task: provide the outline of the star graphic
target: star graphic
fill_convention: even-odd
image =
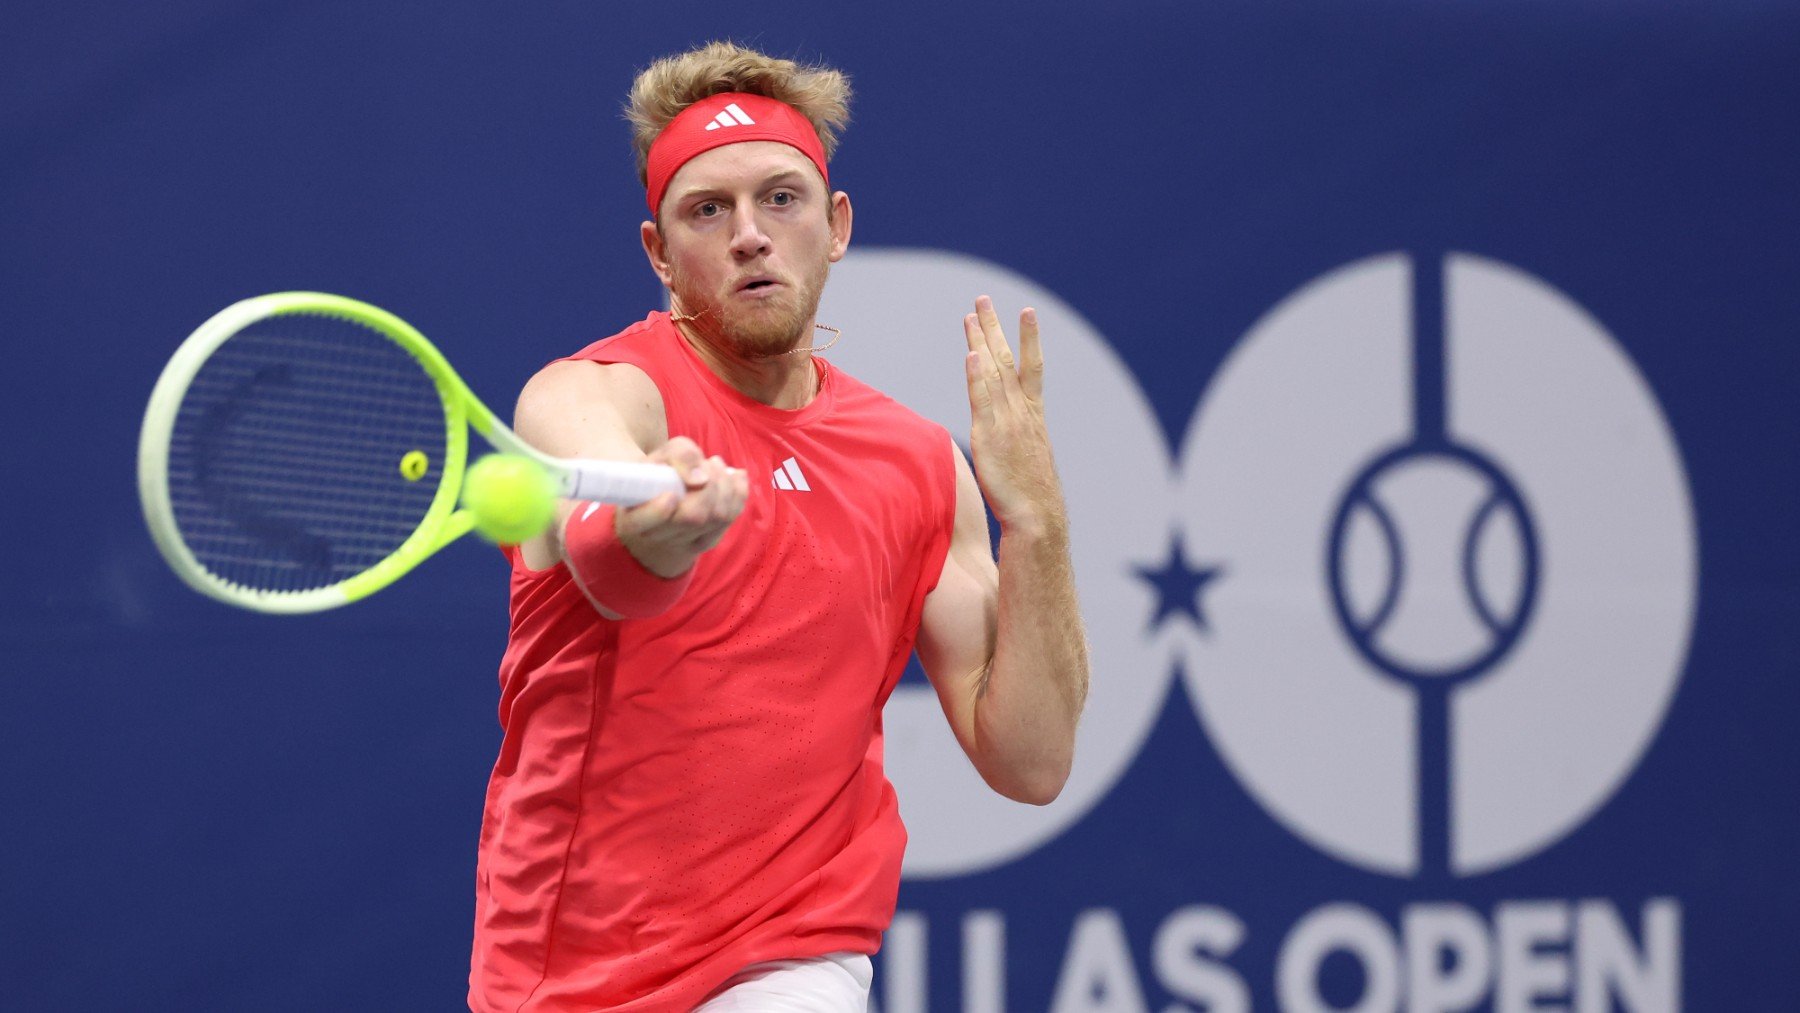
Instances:
[[[1201,605],[1201,595],[1207,586],[1225,571],[1222,566],[1194,567],[1187,562],[1180,533],[1172,534],[1168,558],[1160,567],[1134,566],[1133,570],[1137,576],[1151,585],[1158,597],[1156,610],[1148,624],[1149,630],[1155,630],[1171,618],[1186,614],[1200,631],[1211,630]]]

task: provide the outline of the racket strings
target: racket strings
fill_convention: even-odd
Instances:
[[[440,485],[446,450],[445,414],[436,386],[411,355],[379,332],[353,321],[318,315],[289,314],[259,320],[233,335],[207,359],[183,396],[171,439],[168,471],[173,512],[184,542],[202,566],[222,579],[259,591],[305,591],[342,582],[392,555],[423,521]],[[402,473],[401,462],[410,453],[422,454],[427,468],[415,478]]]

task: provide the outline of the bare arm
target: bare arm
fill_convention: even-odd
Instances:
[[[1088,667],[1085,633],[1076,598],[1065,510],[1043,421],[1042,358],[1033,311],[1021,317],[1021,363],[1016,366],[988,299],[964,322],[970,349],[966,362],[973,419],[971,440],[980,481],[956,449],[957,495],[955,530],[942,577],[925,604],[918,644],[920,656],[960,744],[988,784],[1007,798],[1044,805],[1059,794],[1072,766],[1075,729],[1087,693]],[[1003,528],[997,566],[990,551],[983,495]]]
[[[617,511],[617,535],[639,564],[661,576],[672,577],[688,570],[700,553],[716,544],[741,511],[747,490],[747,476],[714,457],[708,458],[687,438],[668,439],[663,402],[652,380],[634,365],[567,361],[551,364],[528,381],[515,410],[515,430],[531,445],[553,456],[671,464],[683,475],[689,488],[681,498],[668,493],[639,506]],[[521,547],[526,565],[538,570],[562,559],[560,532],[577,503],[564,501],[557,525]]]

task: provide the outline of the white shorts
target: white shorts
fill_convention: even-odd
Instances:
[[[865,1013],[868,1007],[872,977],[872,964],[868,955],[839,952],[812,958],[770,961],[751,965],[738,972],[695,1009],[695,1013]]]

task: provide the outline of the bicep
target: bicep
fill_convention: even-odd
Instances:
[[[994,655],[998,626],[998,573],[991,546],[985,506],[977,482],[961,450],[952,444],[950,451],[955,457],[957,474],[955,520],[950,547],[938,584],[925,600],[917,643],[919,658],[961,746],[970,754],[974,744],[974,711]]]

